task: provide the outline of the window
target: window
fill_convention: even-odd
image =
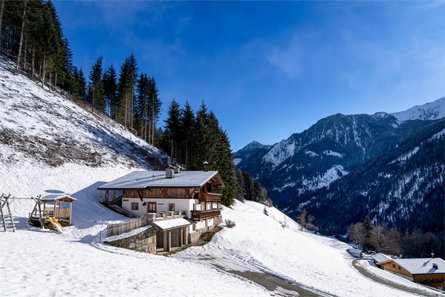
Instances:
[[[395,270],[396,267],[395,264],[392,264],[392,266]]]
[[[148,202],[147,205],[147,213],[156,213],[157,211],[156,202]]]
[[[131,210],[138,210],[139,208],[139,203],[137,202],[132,202],[131,205]]]
[[[175,211],[175,203],[169,203],[169,209],[168,207],[169,211]]]

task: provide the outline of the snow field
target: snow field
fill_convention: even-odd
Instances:
[[[204,246],[190,248],[176,255],[177,258],[192,259],[198,257],[213,259],[208,261],[224,266],[228,269],[244,271],[248,270],[268,272],[285,278],[299,284],[336,296],[370,296],[414,296],[411,294],[385,286],[371,280],[360,274],[352,265],[352,257],[345,251],[349,246],[337,240],[300,231],[299,225],[274,208],[268,208],[269,216],[263,215],[264,205],[249,201],[245,203],[237,202],[233,208],[224,208],[223,215],[224,219],[234,220],[237,226],[231,229],[225,228],[215,236],[212,242]],[[283,228],[283,224],[289,226]]]
[[[0,231],[0,275],[2,279],[0,289],[0,296],[205,296],[271,296],[267,290],[240,277],[224,272],[205,262],[196,262],[141,253],[100,244],[100,233],[108,223],[114,223],[128,219],[109,210],[97,202],[99,194],[95,189],[99,181],[110,181],[130,171],[121,167],[91,168],[73,164],[55,168],[29,165],[19,168],[0,166],[0,192],[9,192],[16,196],[36,195],[48,191],[63,191],[78,199],[73,205],[73,226],[64,229],[64,233],[58,234],[52,231],[38,229],[27,225],[27,216],[33,205],[24,201],[13,201],[12,206],[18,229],[16,233]]]

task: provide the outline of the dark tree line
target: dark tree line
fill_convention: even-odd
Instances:
[[[416,257],[430,257],[433,251],[437,257],[444,257],[443,242],[443,234],[434,234],[430,232],[424,232],[419,229],[412,231],[407,230],[403,233],[394,228],[389,228],[380,224],[373,225],[369,216],[366,216],[364,222],[350,225],[348,229],[348,235],[349,241],[360,246],[366,251],[373,251],[395,255],[402,255],[409,258]]]
[[[16,71],[20,71],[41,82],[43,86],[59,91],[64,90],[76,98],[90,103],[92,109],[103,113],[126,127],[149,143],[160,147],[174,160],[186,166],[190,170],[202,170],[204,161],[209,162],[209,170],[218,170],[225,182],[222,203],[231,205],[236,195],[237,187],[232,154],[227,134],[220,126],[215,114],[202,104],[196,114],[187,103],[183,109],[173,100],[169,110],[165,129],[157,128],[161,107],[158,88],[154,78],[139,70],[133,53],[125,59],[118,72],[112,64],[106,68],[103,57],[98,58],[88,74],[88,82],[83,70],[74,66],[72,61],[73,55],[67,39],[64,35],[54,6],[51,1],[32,0],[14,1],[0,0],[0,51],[16,61]]]
[[[103,58],[99,57],[90,72],[88,85],[86,85],[86,92],[81,87],[85,87],[85,83],[80,84],[78,95],[83,91],[85,95],[84,99],[92,104],[96,110],[100,111],[106,114],[116,121],[122,124],[149,143],[153,145],[158,143],[158,131],[156,127],[160,112],[161,106],[161,101],[159,97],[159,92],[154,78],[149,76],[145,73],[139,73],[136,59],[132,53],[121,65],[118,78],[115,68],[112,64],[104,71]]]
[[[203,162],[208,161],[208,170],[217,170],[220,174],[225,184],[225,188],[222,190],[223,196],[221,202],[226,205],[232,204],[236,195],[237,187],[235,177],[235,167],[233,163],[233,157],[228,137],[225,131],[220,127],[219,122],[213,112],[208,110],[206,105],[203,102],[196,114],[187,102],[183,108],[173,99],[168,111],[168,117],[165,122],[165,128],[162,132],[161,147],[170,156],[172,160],[184,165],[187,170],[204,170]]]
[[[89,102],[97,111],[101,111],[120,123],[148,142],[154,144],[157,140],[157,131],[156,126],[159,116],[161,103],[158,90],[154,78],[139,72],[134,55],[130,55],[123,63],[118,74],[112,65],[105,70],[102,57],[98,58],[90,71],[87,82],[82,69],[75,67],[72,62],[73,56],[67,39],[63,33],[60,20],[54,6],[51,1],[32,0],[12,1],[0,0],[0,51],[16,61],[16,70],[28,74],[31,78],[36,79],[51,89],[59,88],[66,91],[76,98]]]
[[[6,1],[2,0],[0,4],[0,47],[2,52],[15,60],[16,66],[16,71],[23,71],[27,73],[34,79],[39,79],[43,85],[47,85],[51,88],[59,87],[71,92],[73,91],[73,86],[76,84],[74,74],[80,72],[72,65],[72,53],[67,40],[62,31],[61,24],[56,12],[55,8],[51,1],[26,0],[18,1]]]
[[[249,173],[242,171],[239,168],[236,173],[236,177],[238,188],[237,198],[240,200],[244,199],[263,203],[266,202],[267,197],[267,193],[266,189],[261,186],[261,183],[255,180],[251,177]]]

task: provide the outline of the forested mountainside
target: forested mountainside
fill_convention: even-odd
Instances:
[[[264,186],[275,204],[289,212],[297,212],[303,209],[300,203],[306,202],[321,189],[331,188],[331,183],[350,175],[371,160],[379,159],[387,153],[400,149],[402,143],[411,137],[421,138],[428,130],[432,122],[424,119],[435,119],[445,114],[445,97],[430,104],[413,108],[393,115],[386,113],[377,113],[373,115],[346,115],[338,114],[322,119],[307,130],[291,135],[289,138],[269,147],[261,146],[247,147],[235,153],[236,167],[248,172]],[[345,232],[346,222],[362,221],[367,212],[362,210],[348,221],[347,219],[338,226],[333,226],[326,232]],[[324,210],[319,208],[317,222],[324,224],[320,220]],[[444,163],[443,154],[441,158],[434,161]],[[443,122],[439,120],[436,125],[443,127]],[[380,187],[376,186],[374,192],[379,192]],[[403,226],[411,225],[408,221],[404,222]],[[354,174],[356,180],[362,178],[358,175]],[[394,224],[401,224],[401,221],[394,221]],[[402,121],[397,118],[411,120]],[[387,216],[385,211],[381,216]],[[418,190],[412,189],[417,194]],[[390,222],[389,218],[384,222]],[[318,202],[313,199],[312,203]]]
[[[296,213],[304,208],[310,213],[316,216],[318,226],[326,232],[335,234],[344,232],[351,223],[362,221],[365,216],[369,215],[373,221],[388,226],[396,226],[402,230],[419,228],[425,232],[440,232],[444,230],[444,193],[445,185],[444,181],[445,171],[444,152],[445,134],[444,119],[430,122],[399,143],[398,147],[382,153],[366,162],[342,178],[332,183],[327,187],[297,196],[286,207]]]
[[[115,166],[119,164],[132,167],[153,168],[163,168],[168,158],[160,151],[134,135],[124,127],[103,114],[83,108],[59,94],[44,90],[39,84],[20,74],[13,74],[14,64],[7,59],[0,56],[0,110],[3,115],[0,119],[0,163],[22,163],[26,160],[56,166],[60,166],[66,163],[75,163],[93,167],[104,166]]]

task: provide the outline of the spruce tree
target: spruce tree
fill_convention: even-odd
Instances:
[[[164,132],[165,137],[167,137],[169,146],[167,151],[169,151],[171,160],[176,159],[177,160],[178,145],[180,137],[181,127],[181,112],[179,104],[173,99],[168,111],[168,117],[165,122],[166,124]]]
[[[89,99],[90,101],[96,109],[102,112],[105,112],[105,99],[103,82],[102,78],[103,58],[102,56],[97,59],[97,61],[92,67],[89,78],[90,82],[88,87],[89,91]]]
[[[155,79],[152,76],[148,83],[149,92],[148,105],[148,116],[149,120],[148,125],[148,142],[154,146],[155,141],[156,127],[157,121],[158,121],[162,103],[159,97],[159,92],[157,88]]]
[[[136,60],[132,53],[124,62],[120,70],[118,89],[118,94],[116,119],[120,122],[125,126],[129,128],[133,128],[133,120],[134,100],[134,96],[135,86],[138,76],[137,72],[138,70]]]
[[[108,108],[108,113],[111,118],[115,120],[116,119],[117,105],[117,92],[116,71],[112,64],[105,72],[103,76],[103,83],[104,93],[106,105]]]
[[[185,106],[182,112],[181,123],[182,145],[181,143],[183,153],[180,155],[184,157],[181,161],[187,169],[189,166],[189,161],[190,151],[193,135],[193,131],[195,123],[195,117],[194,113],[189,104],[187,100]]]

